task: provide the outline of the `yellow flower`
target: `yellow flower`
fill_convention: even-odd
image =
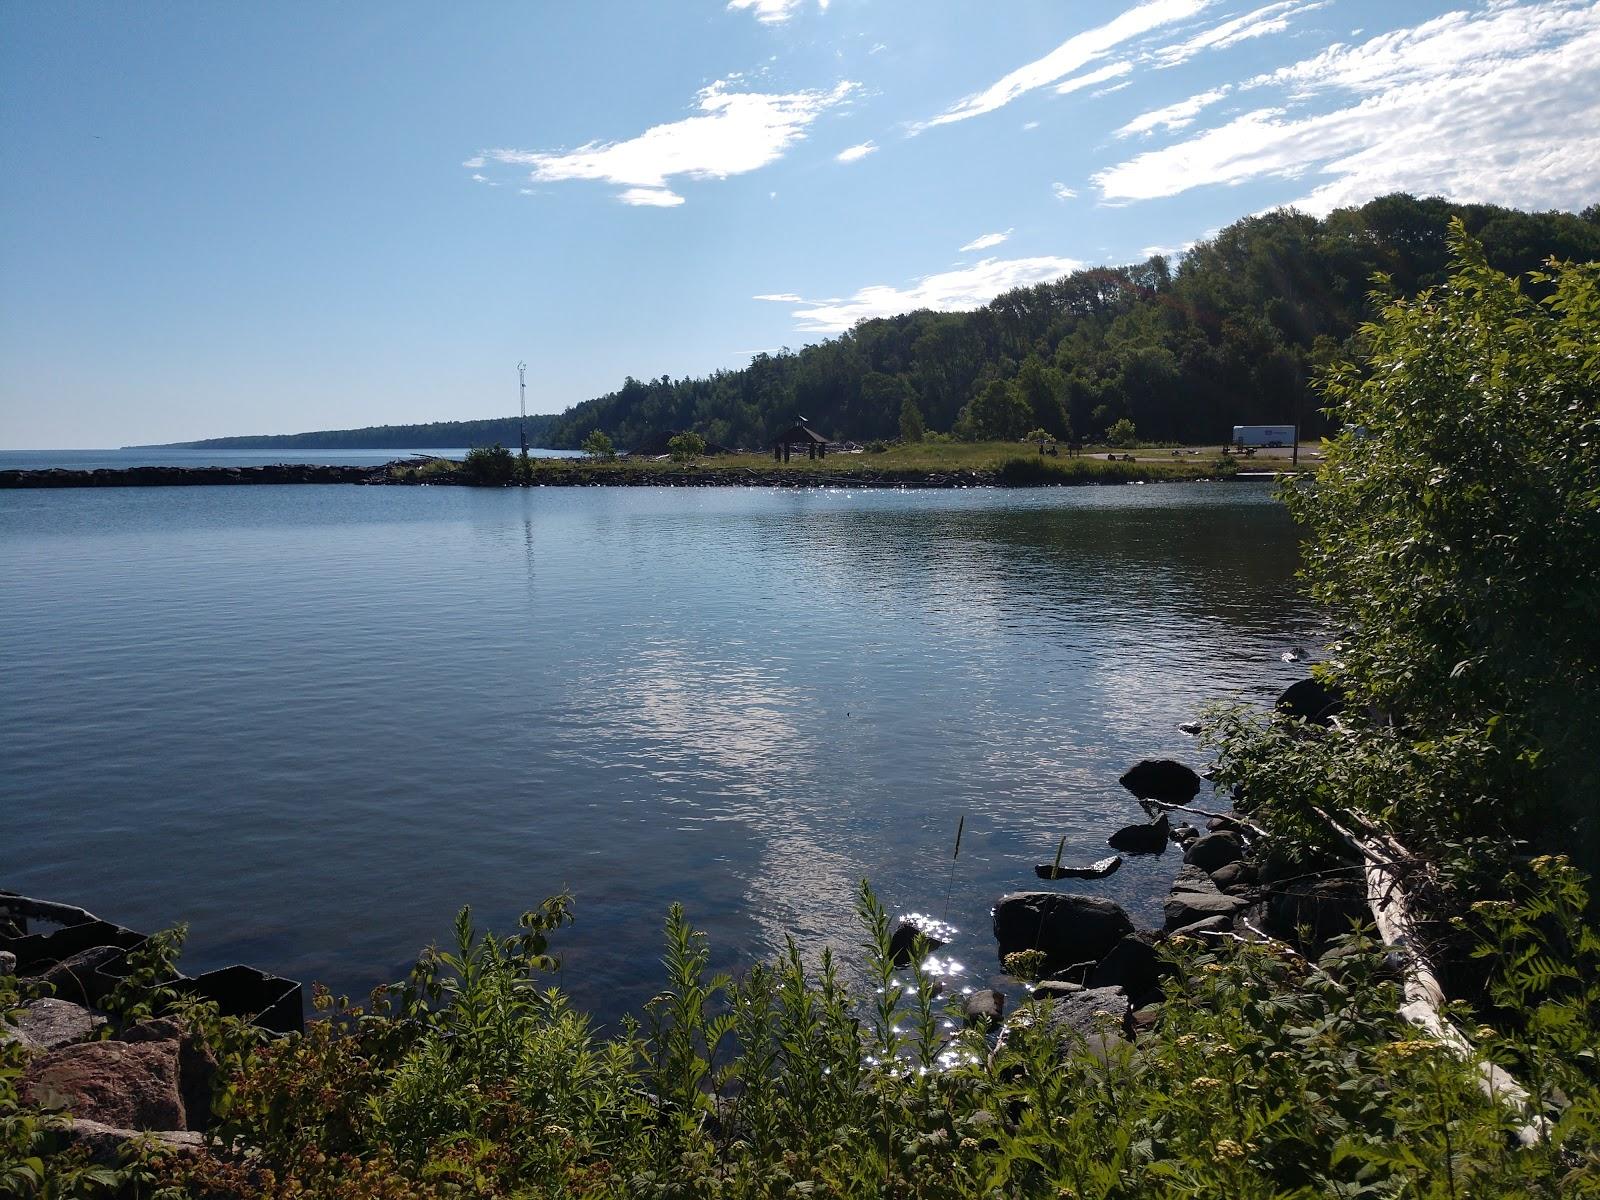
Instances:
[[[1244,1157],[1246,1150],[1244,1146],[1232,1139],[1223,1139],[1215,1145],[1213,1157],[1215,1161],[1220,1162]]]
[[[1224,1086],[1223,1081],[1214,1077],[1204,1076],[1196,1078],[1193,1082],[1191,1086],[1197,1090],[1207,1090],[1217,1088]]]

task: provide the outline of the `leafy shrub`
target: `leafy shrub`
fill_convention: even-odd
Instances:
[[[687,431],[671,437],[668,442],[668,448],[674,462],[691,462],[704,454],[706,446],[704,440],[698,433]]]
[[[514,457],[508,449],[497,443],[491,447],[475,447],[469,450],[463,464],[463,472],[468,482],[481,486],[505,485],[511,482],[516,473],[517,465]]]
[[[1122,448],[1132,448],[1137,445],[1137,432],[1134,422],[1130,419],[1124,417],[1113,421],[1106,430],[1106,444],[1113,447]]]

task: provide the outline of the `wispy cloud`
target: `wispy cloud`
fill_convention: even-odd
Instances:
[[[1082,268],[1082,261],[1061,257],[1043,256],[1013,259],[985,259],[973,265],[924,277],[907,286],[875,285],[860,289],[853,296],[822,301],[798,301],[804,306],[793,311],[798,331],[826,335],[844,332],[863,320],[917,310],[958,311],[980,307],[1001,293],[1014,288],[1048,281]],[[793,303],[788,294],[760,298]]]
[[[1078,194],[1076,190],[1058,181],[1051,184],[1052,195],[1058,200],[1064,201],[1076,198]]]
[[[1170,131],[1180,129],[1192,124],[1201,111],[1229,95],[1232,90],[1232,85],[1225,84],[1219,87],[1143,114],[1116,130],[1116,136],[1123,138],[1138,134],[1147,134],[1159,129]]]
[[[1054,89],[1056,94],[1064,95],[1127,75],[1134,69],[1130,61],[1118,61],[1092,71],[1072,77],[1056,85]]]
[[[1004,243],[1014,230],[1009,228],[1003,232],[988,233],[980,236],[960,247],[960,252],[968,252],[986,250]]]
[[[858,85],[845,81],[828,90],[808,90],[779,94],[731,91],[727,81],[717,81],[697,94],[698,115],[653,127],[631,139],[606,143],[590,142],[569,152],[498,149],[485,151],[483,157],[496,162],[530,167],[532,181],[596,180],[624,187],[617,197],[627,204],[666,207],[684,202],[668,185],[671,178],[720,179],[757,170],[781,158],[823,113],[845,102]]]
[[[618,198],[622,203],[632,206],[661,207],[675,207],[685,203],[685,198],[667,188],[633,187],[624,190],[618,194]]]
[[[1250,81],[1246,88],[1283,88],[1288,94],[1276,106],[1259,108],[1170,146],[1109,167],[1092,177],[1106,199],[1126,201],[1168,196],[1209,184],[1236,184],[1263,177],[1322,179],[1299,203],[1312,211],[1323,211],[1396,189],[1526,207],[1577,207],[1592,200],[1600,169],[1600,5],[1587,0],[1550,0],[1518,6],[1499,4],[1472,12],[1457,12],[1354,45],[1334,44],[1320,54]],[[1296,112],[1305,106],[1331,100],[1337,107],[1305,115]]]
[[[1005,75],[989,87],[968,96],[916,129],[948,124],[992,112],[1034,90],[1058,83],[1127,41],[1167,25],[1192,18],[1208,7],[1214,0],[1146,0],[1106,23],[1073,36],[1049,53]]]
[[[1156,50],[1153,55],[1156,67],[1176,66],[1206,51],[1223,49],[1241,42],[1286,30],[1293,17],[1326,7],[1329,0],[1316,0],[1308,3],[1301,0],[1280,0],[1218,24],[1182,42]]]
[[[858,144],[851,146],[839,152],[835,157],[839,163],[854,163],[877,151],[878,147],[872,140]]]
[[[788,21],[802,6],[805,0],[728,0],[727,7],[729,11],[749,10],[763,23],[773,24]],[[829,0],[818,0],[818,8],[825,11],[828,6]]]
[[[797,294],[789,293],[756,294],[753,299],[760,301],[783,303],[804,303],[803,298]]]

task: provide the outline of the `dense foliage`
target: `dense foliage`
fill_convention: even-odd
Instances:
[[[1312,436],[1325,431],[1307,384],[1317,369],[1359,348],[1358,325],[1371,314],[1368,292],[1374,274],[1382,271],[1400,296],[1443,281],[1448,267],[1447,225],[1458,217],[1481,243],[1490,265],[1513,273],[1533,269],[1547,257],[1600,259],[1600,216],[1532,213],[1395,194],[1318,219],[1287,209],[1241,220],[1189,250],[1176,270],[1161,256],[1133,266],[1085,269],[1052,283],[1012,291],[970,314],[923,311],[863,322],[844,335],[797,351],[758,355],[748,367],[703,378],[627,380],[618,391],[575,406],[553,421],[549,445],[574,448],[596,426],[626,448],[664,430],[697,429],[712,444],[758,447],[802,412],[827,436],[865,441],[928,430],[976,437],[1014,438],[1035,427],[1096,442],[1116,420],[1131,420],[1145,441],[1224,442],[1235,423],[1291,423],[1298,412]]]
[[[707,945],[675,909],[667,921],[666,983],[640,1024],[603,1038],[538,978],[552,969],[547,938],[571,917],[565,899],[548,902],[509,937],[480,936],[463,910],[451,949],[428,952],[403,986],[376,994],[366,1012],[319,994],[324,1017],[302,1035],[255,1048],[229,1079],[214,1158],[157,1162],[144,1153],[119,1170],[91,1169],[63,1147],[58,1119],[17,1106],[13,1050],[0,1050],[0,1189],[17,1196],[373,1200],[461,1197],[716,1197],[839,1196],[1110,1200],[1311,1197],[1545,1197],[1595,1195],[1600,1184],[1592,1020],[1600,942],[1571,935],[1585,898],[1573,871],[1552,858],[1536,862],[1516,891],[1524,917],[1497,913],[1486,948],[1514,947],[1534,957],[1499,955],[1504,1036],[1493,1040],[1496,1056],[1536,1070],[1553,1126],[1544,1144],[1516,1150],[1505,1135],[1516,1114],[1485,1099],[1466,1064],[1403,1023],[1383,957],[1357,938],[1340,947],[1337,967],[1317,967],[1281,945],[1176,940],[1159,1024],[1135,1043],[1104,1033],[1063,1039],[1026,1007],[997,1050],[944,1006],[920,968],[896,969],[886,914],[862,888],[867,986],[851,986],[830,956],[808,972],[797,949],[736,979],[706,976]],[[1569,986],[1555,996],[1546,969]]]
[[[549,446],[554,414],[528,415],[524,422],[516,416],[476,420],[435,422],[422,424],[380,426],[276,435],[250,435],[209,439],[174,444],[186,448],[227,449],[343,449],[349,448],[410,450],[452,448],[495,444],[520,445],[520,430],[524,423],[530,446]]]
[[[1349,711],[1337,729],[1269,730],[1243,720],[1223,737],[1225,775],[1257,800],[1291,811],[1313,800],[1378,818],[1420,848],[1465,869],[1501,861],[1518,837],[1597,861],[1596,794],[1600,779],[1591,739],[1600,717],[1600,263],[1556,265],[1521,282],[1489,266],[1482,247],[1458,226],[1451,240],[1457,259],[1449,280],[1411,300],[1393,300],[1359,335],[1366,349],[1362,360],[1333,369],[1322,386],[1330,411],[1343,425],[1313,482],[1289,488],[1286,498],[1307,531],[1305,576],[1339,629],[1321,673],[1349,695]]]

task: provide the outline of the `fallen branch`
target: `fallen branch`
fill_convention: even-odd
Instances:
[[[1152,799],[1141,799],[1137,802],[1148,811],[1153,807],[1170,812],[1180,812],[1191,815],[1221,820],[1247,830],[1256,836],[1265,836],[1265,830],[1249,821],[1235,815],[1201,809],[1197,807]]]
[[[1406,894],[1401,885],[1401,874],[1417,867],[1417,859],[1395,839],[1364,821],[1360,822],[1369,833],[1357,834],[1320,808],[1311,809],[1363,860],[1368,904],[1383,943],[1401,953],[1407,964],[1400,1015],[1455,1052],[1462,1059],[1476,1062],[1480,1088],[1493,1101],[1515,1106],[1525,1117],[1512,1129],[1519,1143],[1529,1147],[1545,1139],[1550,1123],[1535,1112],[1532,1098],[1509,1073],[1476,1053],[1467,1038],[1441,1015],[1446,996],[1427,959]]]

